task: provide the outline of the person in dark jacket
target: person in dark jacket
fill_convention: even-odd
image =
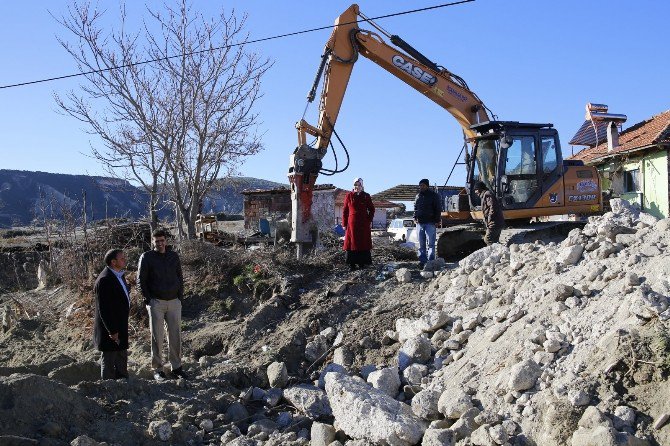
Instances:
[[[111,379],[128,378],[127,366],[128,354],[128,324],[130,305],[129,288],[123,276],[127,258],[121,249],[112,249],[106,253],[104,259],[106,266],[97,278],[94,288],[95,297],[94,344],[101,353],[100,365],[102,379]]]
[[[429,188],[429,179],[422,179],[419,183],[420,192],[415,196],[414,209],[414,219],[418,233],[419,247],[419,265],[422,269],[428,260],[435,260],[435,252],[436,226],[441,222],[441,214],[442,208],[440,195]]]
[[[357,264],[360,269],[372,263],[371,254],[372,245],[371,232],[371,227],[375,211],[375,207],[369,194],[365,192],[362,178],[354,178],[353,190],[347,193],[344,201],[342,215],[342,222],[345,227],[345,236],[343,248],[346,252],[346,262],[349,266],[351,270],[355,269]]]
[[[481,205],[486,232],[484,237],[484,241],[487,246],[498,242],[501,232],[505,225],[503,212],[500,204],[496,197],[488,188],[484,182],[480,181],[474,185],[474,190],[479,196],[481,200]]]
[[[181,265],[178,254],[167,247],[167,231],[157,228],[152,235],[154,249],[143,253],[139,261],[137,281],[149,315],[150,322],[152,365],[155,380],[162,381],[166,379],[163,369],[163,358],[162,354],[164,337],[164,325],[167,325],[168,339],[168,357],[173,375],[186,379],[188,378],[182,368],[181,358],[182,354],[181,345],[181,320],[182,300],[184,292],[184,283]]]

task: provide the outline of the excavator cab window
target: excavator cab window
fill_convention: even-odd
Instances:
[[[507,180],[507,186],[505,191],[503,191],[503,206],[507,208],[522,207],[535,195],[538,190],[538,173],[536,153],[536,140],[535,135],[511,135],[512,139],[511,145],[507,148],[504,166],[504,174]]]
[[[558,165],[558,158],[557,147],[555,137],[551,136],[542,136],[542,171],[545,176],[552,173],[556,169]]]
[[[475,153],[475,160],[472,181],[473,184],[478,181],[484,182],[490,190],[495,190],[495,181],[496,167],[498,159],[498,148],[495,140],[491,139],[478,141]]]

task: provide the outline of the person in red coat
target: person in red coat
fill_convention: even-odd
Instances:
[[[351,270],[355,269],[357,264],[360,269],[372,263],[371,252],[372,246],[371,231],[371,227],[375,210],[372,200],[369,194],[364,191],[363,182],[362,178],[354,178],[353,190],[347,193],[344,202],[342,214],[342,223],[345,227],[345,236],[343,248],[346,252],[346,262],[349,266]]]

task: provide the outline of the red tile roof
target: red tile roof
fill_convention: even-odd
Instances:
[[[594,147],[587,148],[572,156],[571,159],[581,160],[588,164],[593,164],[602,159],[609,156],[633,151],[657,144],[663,144],[670,143],[670,109],[643,121],[638,123],[622,131],[619,136],[619,146],[615,147],[612,152],[608,152],[607,147],[607,140]]]

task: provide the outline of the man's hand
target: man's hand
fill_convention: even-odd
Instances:
[[[118,344],[120,343],[119,336],[119,332],[112,334],[109,335],[112,340],[116,343]]]

